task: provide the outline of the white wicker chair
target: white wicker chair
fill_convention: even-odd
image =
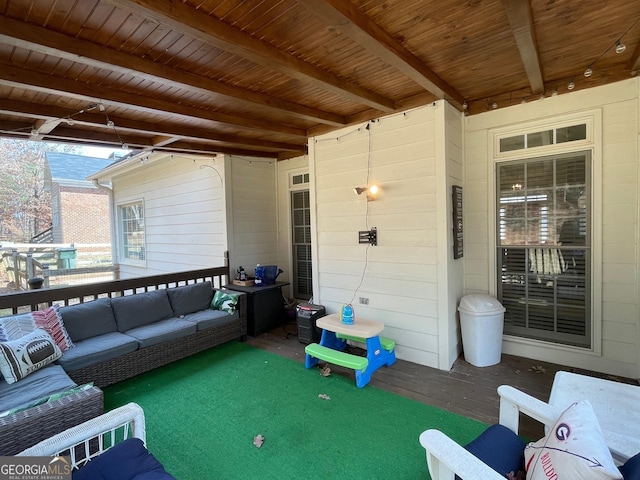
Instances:
[[[18,454],[20,456],[52,456],[57,455],[70,456],[72,467],[76,469],[84,465],[93,458],[102,453],[115,444],[129,438],[139,438],[146,446],[146,438],[144,413],[141,407],[133,402],[108,412],[42,441]]]

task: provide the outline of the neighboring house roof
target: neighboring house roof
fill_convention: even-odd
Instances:
[[[57,183],[64,186],[87,188],[95,187],[94,183],[86,178],[114,163],[114,159],[108,159],[55,152],[45,152],[45,189],[50,189],[53,183]]]

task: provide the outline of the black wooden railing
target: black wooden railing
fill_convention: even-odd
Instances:
[[[31,239],[31,243],[36,243],[40,244],[45,243],[53,243],[53,227],[49,227],[49,228],[35,235]]]
[[[219,288],[230,282],[230,274],[228,262],[228,254],[225,254],[225,266],[180,272],[102,282],[93,283],[67,287],[43,289],[0,295],[0,316],[4,316],[47,308],[55,303],[60,306],[81,303],[103,297],[112,297],[123,296],[153,290],[189,284],[204,281],[211,281],[214,288]]]

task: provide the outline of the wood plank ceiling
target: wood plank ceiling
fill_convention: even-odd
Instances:
[[[304,154],[308,137],[429,103],[442,97],[469,115],[555,94],[570,94],[569,83],[575,84],[574,91],[630,78],[640,67],[640,0],[229,0],[0,0],[0,135],[28,139],[42,139],[171,152],[214,152],[286,158]],[[623,53],[616,53],[616,41],[627,46]],[[587,66],[594,71],[590,77],[582,75]]]

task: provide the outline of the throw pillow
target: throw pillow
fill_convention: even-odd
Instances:
[[[16,340],[0,343],[0,371],[9,385],[23,378],[46,365],[54,361],[62,356],[62,352],[51,336],[45,330],[38,328],[32,332]]]
[[[48,332],[62,351],[65,351],[70,348],[75,346],[72,341],[65,327],[58,305],[54,305],[44,310],[6,317],[0,319],[0,341],[4,342],[18,339],[35,330],[41,328]]]
[[[600,480],[621,479],[623,478],[615,465],[592,407],[588,401],[584,400],[572,404],[564,411],[555,423],[549,430],[548,434],[537,442],[528,444],[525,451],[526,480],[547,480],[552,478],[565,479]]]
[[[211,303],[211,308],[224,311],[232,315],[235,312],[238,300],[239,294],[235,293],[231,293],[221,290],[216,290],[216,292]]]

